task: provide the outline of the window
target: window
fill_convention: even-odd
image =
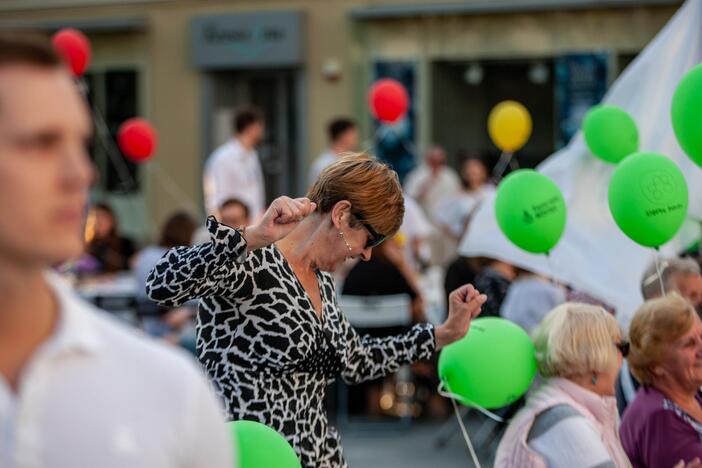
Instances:
[[[90,150],[98,174],[97,189],[109,193],[119,193],[123,194],[138,192],[140,188],[137,165],[126,159],[119,149],[116,143],[116,136],[120,125],[127,119],[139,115],[138,108],[139,97],[138,86],[138,73],[133,69],[112,69],[87,73],[84,77],[87,89],[87,95],[93,114],[95,125],[95,138]]]

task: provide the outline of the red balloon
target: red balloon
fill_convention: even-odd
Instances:
[[[117,138],[118,145],[127,158],[134,162],[140,163],[149,160],[153,155],[158,145],[158,136],[156,131],[152,125],[144,119],[140,118],[132,118],[122,123],[118,131]]]
[[[55,49],[69,67],[74,76],[78,77],[82,76],[90,63],[91,55],[91,48],[90,43],[86,36],[80,31],[70,28],[66,28],[55,33],[52,39],[53,45]]]
[[[369,105],[374,116],[381,121],[391,123],[396,121],[405,115],[409,107],[409,97],[403,85],[397,81],[392,79],[381,79],[373,84],[369,93]]]

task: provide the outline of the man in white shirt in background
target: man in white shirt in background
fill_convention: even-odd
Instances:
[[[446,152],[441,146],[433,145],[426,151],[425,162],[409,173],[405,182],[405,192],[416,200],[430,219],[434,219],[436,213],[442,200],[459,192],[461,186],[459,177],[456,172],[446,164]]]
[[[0,222],[0,465],[4,468],[60,468],[89,467],[112,468],[231,467],[232,451],[220,408],[200,370],[186,355],[148,340],[80,299],[50,267],[80,255],[83,250],[82,232],[89,186],[95,176],[85,149],[92,132],[89,110],[75,83],[54,52],[47,37],[2,33],[0,37]]]
[[[330,143],[329,148],[319,155],[312,165],[308,175],[308,186],[312,186],[322,171],[344,153],[351,152],[357,150],[359,140],[358,129],[354,121],[347,118],[336,118],[329,123],[327,129],[328,138]]]
[[[441,146],[433,145],[427,151],[424,163],[409,173],[405,182],[405,193],[414,199],[420,206],[428,219],[434,221],[441,208],[441,203],[446,199],[454,196],[460,192],[460,180],[456,172],[446,164],[446,152]],[[456,255],[456,244],[439,229],[434,229],[427,242],[431,250],[431,262],[436,265],[444,265]]]
[[[265,210],[265,188],[263,174],[256,149],[257,145],[264,139],[264,121],[263,116],[259,110],[253,107],[245,107],[237,111],[234,120],[234,136],[227,142],[215,150],[205,162],[203,182],[205,206],[208,215],[214,215],[225,200],[233,198],[239,199],[248,205],[252,220],[256,220]]]

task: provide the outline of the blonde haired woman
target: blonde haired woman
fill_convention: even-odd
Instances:
[[[615,319],[601,307],[577,303],[566,303],[550,311],[533,334],[540,374],[546,379],[545,385],[529,398],[526,405],[511,422],[498,448],[495,466],[500,468],[527,467],[566,467],[570,468],[589,467],[631,467],[621,445],[618,434],[618,420],[614,384],[624,356],[628,351],[628,343],[622,340],[622,335]]]
[[[396,173],[370,156],[358,155],[341,158],[323,171],[306,198],[292,199],[283,196],[274,201],[259,224],[238,230],[207,220],[212,242],[201,246],[170,250],[152,272],[147,287],[150,297],[164,305],[173,306],[194,298],[202,298],[198,318],[198,356],[224,402],[230,418],[259,421],[283,434],[299,456],[303,466],[328,467],[346,466],[336,430],[328,424],[323,402],[327,383],[340,376],[349,384],[377,378],[398,369],[401,365],[428,358],[438,349],[464,336],[486,298],[468,284],[451,294],[448,318],[443,325],[418,324],[405,334],[381,339],[359,337],[344,317],[337,303],[332,273],[347,258],[370,259],[372,248],[398,231],[404,212],[403,196]]]

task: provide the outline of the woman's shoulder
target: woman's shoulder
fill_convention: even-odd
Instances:
[[[622,417],[622,426],[643,427],[647,425],[658,425],[665,422],[671,422],[679,419],[682,421],[681,417],[675,410],[675,405],[671,402],[660,392],[654,388],[649,386],[642,386],[638,391],[635,398],[627,407]]]

